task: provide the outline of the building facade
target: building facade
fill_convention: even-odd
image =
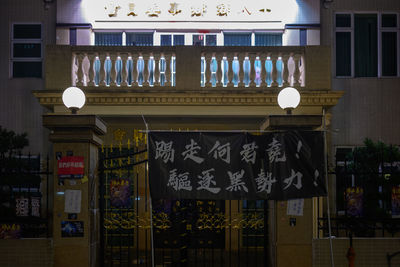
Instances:
[[[27,131],[31,142],[30,149],[36,153],[53,153],[46,128],[42,126],[42,114],[63,115],[70,113],[61,102],[61,94],[66,87],[77,86],[86,93],[86,104],[78,113],[82,115],[98,115],[107,126],[103,147],[124,147],[138,136],[138,131],[146,129],[146,123],[150,130],[266,130],[265,116],[283,114],[276,101],[277,94],[284,87],[291,86],[298,89],[302,97],[300,106],[292,112],[296,115],[323,115],[328,129],[329,161],[330,170],[335,167],[335,155],[338,150],[361,145],[365,137],[399,145],[399,108],[396,102],[400,80],[400,58],[399,51],[400,7],[398,1],[322,1],[317,0],[266,2],[251,1],[245,2],[184,1],[169,3],[138,1],[36,1],[5,1],[2,18],[6,37],[2,41],[1,111],[0,125],[18,132]],[[271,266],[330,266],[329,239],[323,237],[318,218],[326,216],[326,201],[317,198],[305,200],[303,216],[287,216],[287,202],[270,202],[268,213],[268,259],[262,263]],[[360,266],[380,266],[386,264],[386,254],[399,250],[398,240],[383,234],[381,238],[355,239],[356,263]],[[63,188],[54,182],[48,201],[54,205],[52,233],[55,247],[82,246],[81,241],[74,242],[60,238],[60,223],[67,218],[59,206],[62,201],[54,194]],[[336,205],[339,194],[335,175],[329,175],[329,186],[332,217],[340,216],[341,209]],[[336,265],[345,264],[348,239],[344,236],[333,240]],[[43,241],[41,253],[46,253],[56,263],[75,264],[74,259],[64,261],[65,254]],[[239,241],[227,238],[226,247],[233,244],[243,250],[248,248]],[[91,265],[99,264],[103,259],[89,257]],[[245,207],[238,201],[235,205],[239,211]],[[88,217],[86,224],[100,219],[95,216],[93,220]],[[12,266],[13,259],[9,259],[6,266]],[[374,246],[375,254],[369,251]]]

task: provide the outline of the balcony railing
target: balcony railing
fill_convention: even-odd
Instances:
[[[116,87],[179,87],[179,79],[188,80],[191,87],[261,87],[265,88],[289,86],[306,87],[306,56],[304,47],[100,47],[93,46],[89,47],[72,47],[71,82],[73,86]]]

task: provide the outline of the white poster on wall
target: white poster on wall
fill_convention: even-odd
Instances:
[[[80,213],[81,209],[81,190],[65,190],[65,206],[64,211],[67,213]]]
[[[287,201],[287,215],[298,216],[303,216],[304,200],[305,199],[293,199]]]

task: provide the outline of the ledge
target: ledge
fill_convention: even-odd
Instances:
[[[151,90],[135,89],[116,90],[111,88],[105,89],[85,90],[87,99],[86,106],[129,106],[133,105],[138,106],[184,106],[188,105],[203,106],[277,106],[277,98],[278,90],[269,89],[267,90],[240,90],[218,89],[195,91],[181,91],[159,90],[155,89]],[[300,92],[302,97],[300,106],[317,106],[330,107],[335,106],[340,98],[345,93],[341,91],[314,90],[301,90]],[[53,110],[55,105],[63,105],[61,100],[62,90],[41,90],[32,92],[42,105]]]
[[[79,142],[90,142],[96,145],[101,145],[102,141],[99,136],[106,134],[107,130],[105,122],[97,116],[93,115],[43,115],[43,126],[51,130],[50,139],[53,142],[65,142],[70,143]]]
[[[316,129],[322,125],[322,115],[269,115],[264,122],[260,127],[260,130],[264,130],[269,129],[273,130],[286,129]]]

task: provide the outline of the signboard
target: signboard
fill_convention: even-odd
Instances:
[[[80,179],[83,177],[84,173],[84,157],[80,156],[65,156],[67,157],[62,157],[58,162],[58,174],[59,178],[74,179]]]
[[[291,132],[265,133],[261,135],[253,135],[249,133],[205,132],[149,132],[149,163],[150,191],[152,198],[159,199],[163,198],[178,199],[272,199],[281,200],[325,196],[323,140],[322,132],[303,131],[305,132]]]

